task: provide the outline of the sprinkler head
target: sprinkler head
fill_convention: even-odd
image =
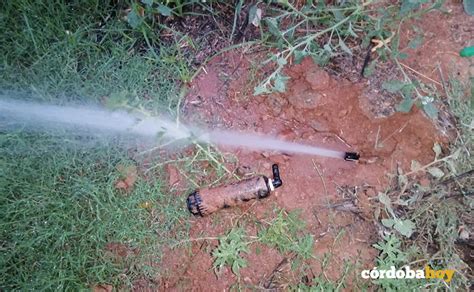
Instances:
[[[349,161],[358,161],[360,157],[360,155],[356,152],[345,152],[344,160]]]

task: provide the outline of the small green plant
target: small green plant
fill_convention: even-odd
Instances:
[[[389,269],[393,266],[397,268],[403,266],[409,262],[409,255],[406,251],[402,250],[402,243],[398,237],[394,235],[385,235],[379,242],[373,245],[380,252],[377,258],[376,265],[377,269]],[[411,291],[424,285],[420,281],[415,279],[414,280],[408,279],[395,279],[383,278],[372,281],[385,291]]]
[[[238,275],[241,268],[246,267],[247,263],[245,259],[242,258],[242,253],[248,253],[249,251],[248,242],[245,241],[247,237],[244,229],[240,227],[231,229],[226,235],[219,238],[219,245],[213,252],[214,262],[213,266],[217,274],[221,271],[223,267],[227,265],[231,267],[232,272]]]
[[[304,222],[299,219],[299,214],[295,211],[287,213],[283,210],[277,210],[277,215],[273,220],[267,223],[269,225],[261,229],[257,236],[248,236],[242,227],[233,227],[226,235],[219,238],[219,246],[214,250],[212,254],[214,258],[214,268],[217,274],[221,271],[224,266],[230,266],[234,274],[239,275],[239,270],[247,265],[246,260],[242,258],[242,253],[249,253],[249,245],[257,242],[275,248],[282,253],[291,253],[296,256],[295,260],[300,261],[312,258],[314,242],[312,235],[302,235],[301,232],[304,228]]]
[[[305,226],[304,222],[298,218],[299,214],[295,211],[287,213],[283,210],[279,210],[276,216],[272,221],[268,223],[268,227],[261,230],[258,235],[259,239],[262,243],[278,249],[282,253],[301,250],[305,256],[308,256],[308,249],[312,249],[313,240],[311,236],[299,238],[299,233]]]

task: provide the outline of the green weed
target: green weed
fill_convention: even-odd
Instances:
[[[285,210],[276,210],[276,217],[272,220],[263,226],[257,236],[248,236],[242,227],[235,227],[228,232],[227,235],[219,239],[219,246],[213,251],[214,263],[214,267],[218,272],[226,265],[230,266],[236,275],[241,268],[246,266],[246,261],[239,256],[243,252],[249,253],[248,245],[258,242],[276,249],[283,254],[292,253],[296,255],[297,260],[306,260],[312,258],[314,240],[311,235],[302,235],[301,233],[304,228],[304,223],[299,218],[299,213],[295,211],[287,213]]]
[[[389,59],[394,62],[403,77],[403,81],[395,79],[387,80],[382,84],[382,88],[391,93],[397,93],[401,95],[402,100],[396,109],[401,112],[409,112],[414,105],[422,109],[431,118],[435,119],[438,115],[438,110],[434,103],[439,95],[435,87],[429,84],[424,83],[415,77],[411,76],[406,70],[406,66],[401,63],[402,60],[407,58],[408,54],[404,52],[400,46],[400,31],[403,23],[412,18],[419,17],[433,10],[441,8],[444,0],[428,1],[401,1],[401,5],[395,9],[389,10],[382,14],[376,25],[378,28],[368,35],[371,39],[374,37],[381,42],[382,48],[377,50],[380,59],[385,60]],[[419,47],[423,41],[422,31],[416,26],[412,28],[418,35],[408,43],[407,47],[413,49]],[[422,8],[422,4],[426,4],[430,3]],[[373,63],[377,62],[374,59]]]
[[[247,262],[241,256],[242,253],[249,253],[248,242],[245,241],[246,237],[245,230],[242,228],[234,228],[229,231],[225,236],[219,238],[219,246],[214,250],[212,254],[215,259],[214,262],[214,268],[217,274],[221,271],[223,267],[227,265],[231,267],[232,272],[238,275],[240,269],[247,266]]]
[[[255,88],[254,95],[275,92],[285,92],[288,78],[282,72],[284,67],[293,60],[297,63],[304,57],[309,56],[318,64],[323,65],[327,64],[330,58],[342,52],[346,54],[352,55],[352,51],[347,44],[355,39],[359,38],[358,32],[365,30],[361,24],[372,21],[364,11],[369,2],[353,1],[346,1],[335,4],[328,5],[323,2],[314,3],[309,1],[299,9],[288,1],[282,1],[277,5],[267,7],[266,16],[261,21],[263,28],[270,34],[263,34],[263,42],[266,46],[278,48],[278,52],[269,57],[263,64],[273,64],[274,70]],[[297,30],[305,30],[306,34],[299,34]]]
[[[453,112],[458,118],[459,135],[449,149],[444,149],[436,143],[433,148],[435,159],[426,165],[421,165],[416,160],[412,162],[411,170],[407,172],[399,169],[396,178],[398,182],[398,187],[389,189],[386,193],[379,194],[379,199],[390,218],[381,220],[383,225],[398,232],[383,238],[375,247],[381,251],[377,261],[377,267],[388,267],[392,265],[399,268],[404,265],[417,264],[423,266],[428,264],[433,267],[455,270],[455,274],[451,282],[447,283],[443,281],[400,280],[381,279],[374,282],[385,289],[413,290],[425,287],[456,290],[468,288],[470,279],[466,257],[463,253],[466,238],[471,234],[470,223],[473,203],[472,192],[472,172],[474,161],[471,154],[473,145],[473,133],[470,125],[472,118],[472,98],[465,96],[466,87],[458,81],[452,79],[446,92]],[[416,176],[428,176],[431,180],[430,186],[423,186],[419,184]]]
[[[276,217],[268,223],[268,227],[262,229],[258,235],[260,241],[264,244],[277,249],[282,253],[285,253],[291,251],[298,251],[306,257],[313,254],[308,250],[312,250],[313,240],[311,236],[307,237],[299,237],[299,232],[303,230],[305,226],[304,222],[299,219],[299,213],[295,211],[287,213],[283,210],[277,210]]]

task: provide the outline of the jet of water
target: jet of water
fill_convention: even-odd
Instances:
[[[298,153],[344,159],[345,152],[326,149],[318,147],[285,141],[272,137],[249,133],[241,133],[229,131],[192,128],[184,125],[175,123],[168,119],[160,117],[141,117],[122,111],[113,112],[95,107],[80,107],[49,105],[45,104],[7,99],[0,99],[0,118],[15,122],[20,122],[31,127],[39,126],[48,127],[71,127],[115,134],[130,134],[148,137],[154,137],[159,136],[170,141],[187,139],[196,141],[236,147],[243,147],[256,150],[273,150],[291,153]]]

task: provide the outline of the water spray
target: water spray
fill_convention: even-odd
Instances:
[[[361,156],[357,153],[332,150],[308,145],[280,140],[276,138],[262,135],[218,130],[206,130],[177,124],[167,119],[156,117],[140,117],[124,112],[113,112],[97,108],[47,105],[38,103],[8,100],[0,100],[0,117],[27,125],[32,128],[43,124],[48,127],[76,127],[88,129],[95,132],[102,131],[113,133],[137,135],[144,137],[156,137],[160,135],[170,141],[187,140],[194,143],[198,142],[211,143],[236,147],[243,147],[255,150],[273,150],[282,152],[322,156],[341,159],[348,161],[357,161]],[[190,212],[195,215],[205,216],[224,208],[233,207],[249,200],[266,198],[277,188],[283,184],[276,164],[272,166],[273,180],[263,175],[256,176],[234,183],[213,188],[198,189],[189,195],[187,199],[187,205]]]
[[[359,159],[358,153],[332,150],[314,146],[285,141],[273,137],[250,133],[240,133],[231,131],[200,129],[195,127],[189,127],[182,124],[178,125],[169,119],[158,117],[141,117],[122,111],[113,112],[95,107],[79,107],[50,105],[32,102],[18,101],[3,98],[0,94],[0,118],[5,117],[10,121],[17,122],[33,128],[43,125],[50,128],[61,127],[71,127],[87,129],[93,132],[106,132],[114,134],[126,134],[152,138],[159,135],[168,142],[189,140],[189,142],[201,142],[234,147],[243,147],[254,150],[271,150],[289,153],[315,155],[354,161]]]

